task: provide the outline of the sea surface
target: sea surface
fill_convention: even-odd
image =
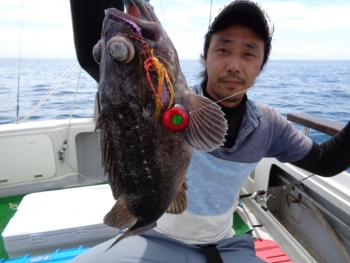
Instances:
[[[350,61],[301,61],[291,60],[287,61],[277,60],[271,60],[267,64],[253,86],[248,92],[248,97],[253,100],[264,102],[272,106],[284,116],[292,112],[301,112],[345,124],[350,120]],[[75,61],[74,59],[21,59],[20,64],[18,59],[0,59],[0,124],[14,123],[17,115],[17,92],[19,86],[19,109],[18,120],[21,121],[61,77]],[[77,90],[72,118],[85,118],[93,116],[94,100],[97,84],[87,73],[78,66],[62,82],[55,91],[29,119],[28,122],[56,119],[69,119],[76,90]],[[200,82],[199,72],[203,69],[199,60],[182,60],[180,65],[189,85],[193,85]],[[310,137],[320,143],[330,137],[311,130]],[[302,131],[301,126],[295,125]]]

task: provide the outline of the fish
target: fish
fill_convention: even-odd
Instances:
[[[192,92],[181,70],[177,51],[157,17],[152,6],[144,0],[128,0],[125,13],[111,7],[106,10],[100,39],[93,49],[93,57],[99,64],[100,77],[98,90],[101,109],[96,124],[96,130],[100,132],[100,142],[102,165],[116,202],[112,209],[104,216],[104,223],[109,226],[127,229],[111,246],[132,235],[139,235],[155,227],[157,221],[164,213],[181,214],[187,207],[186,191],[188,190],[186,175],[193,149],[211,152],[222,145],[227,129],[227,123],[219,106],[208,99]]]

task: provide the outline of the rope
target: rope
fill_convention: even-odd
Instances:
[[[94,180],[86,177],[77,172],[64,158],[63,160],[68,166],[71,170],[78,174],[78,175],[86,180],[90,181],[94,183],[100,183],[105,182],[105,180],[97,181]]]
[[[78,89],[81,76],[81,74],[82,68],[80,67],[77,83],[75,92],[74,97],[72,104],[69,120],[68,124],[66,140],[68,140],[69,136],[69,135],[71,120],[73,112],[76,99],[76,97]]]
[[[99,183],[104,182],[107,180],[101,175],[100,175],[103,180],[101,181],[96,181],[92,179],[86,177],[79,173],[66,161],[64,152],[68,145],[67,142],[69,138],[69,135],[71,120],[73,114],[75,102],[81,76],[81,74],[82,68],[80,67],[76,88],[73,101],[72,104],[67,130],[67,134],[66,139],[64,143],[62,148],[63,150],[63,155],[61,155],[61,160],[63,160],[65,164],[67,164],[70,169],[76,173],[81,177],[86,180],[90,181],[94,183]],[[100,144],[100,135],[98,131],[99,142]],[[101,154],[100,157],[101,159]]]
[[[22,123],[27,121],[40,107],[46,100],[46,99],[50,97],[50,96],[58,87],[64,80],[75,68],[78,64],[78,63],[76,60],[67,70],[63,75],[50,89],[44,96],[36,105],[27,115],[21,122]]]
[[[24,0],[22,0],[21,7],[21,16],[20,33],[20,39],[19,52],[18,69],[18,80],[17,97],[17,101],[16,114],[16,118],[15,123],[20,123],[18,122],[19,112],[19,102],[20,84],[20,78],[21,60],[21,54],[22,38],[22,34],[23,16],[23,4]]]
[[[65,148],[67,147],[64,147],[64,149],[61,155],[60,161],[61,159],[72,171],[76,173],[82,178],[91,182],[96,183],[106,182],[107,181],[106,177],[104,177],[101,173],[100,176],[102,179],[101,181],[97,181],[86,177],[79,173],[73,168],[71,164],[66,161],[65,156]],[[98,131],[95,132],[98,134],[99,149],[100,149],[100,132]],[[101,152],[100,155],[100,163],[102,162],[101,157]],[[103,172],[103,169],[102,170]]]

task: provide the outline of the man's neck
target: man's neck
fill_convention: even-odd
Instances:
[[[246,108],[247,95],[245,94],[242,99],[239,105],[235,107],[231,108],[226,107],[223,105],[219,103],[221,108],[225,115],[225,117],[228,123],[228,129],[227,134],[225,137],[224,148],[230,148],[234,146],[243,118]],[[206,85],[203,83],[201,87],[203,91],[203,95],[209,99],[215,101],[208,93],[206,90]]]

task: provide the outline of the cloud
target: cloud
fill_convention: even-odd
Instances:
[[[350,11],[350,4],[340,5],[331,4],[319,6],[308,6],[304,4],[293,2],[282,2],[278,3],[272,3],[264,4],[264,6],[274,21],[276,26],[276,30],[292,29],[309,30],[319,30],[341,28],[350,28],[350,21],[349,17]]]
[[[166,30],[170,38],[177,50],[180,59],[199,59],[202,49],[204,41],[204,36],[207,31],[209,25],[210,7],[210,3],[207,1],[186,1],[179,0],[174,2],[172,1],[163,2],[163,11],[158,1],[153,1],[156,14],[159,19]],[[213,5],[213,10],[217,9],[221,4]]]
[[[1,44],[2,46],[0,50],[0,57],[18,57],[20,48],[22,57],[67,57],[74,58],[75,54],[72,31],[68,28],[59,28],[54,30],[43,28],[45,29],[26,30],[22,32],[21,43],[21,48],[20,45],[20,32],[18,28],[8,28],[4,29],[0,29],[0,35],[7,38],[6,42]]]
[[[41,26],[53,25],[70,26],[71,28],[71,18],[69,2],[68,0],[52,0],[48,1],[42,0],[24,0],[23,5],[23,12],[21,12],[22,8],[21,1],[17,1],[1,0],[0,7],[1,8],[0,15],[2,20],[10,21],[14,22],[22,20],[24,24],[29,24],[36,23],[41,24]]]
[[[272,2],[262,1],[262,4],[269,13],[275,23],[275,29],[273,47],[273,55],[280,56],[284,54],[289,54],[290,59],[296,56],[308,58],[321,58],[328,57],[332,54],[340,51],[350,45],[350,37],[347,38],[342,34],[335,31],[341,29],[348,28],[350,33],[350,19],[348,19],[350,12],[350,4],[325,4],[319,3],[312,5],[306,1],[303,3],[288,1],[278,2]],[[196,59],[202,50],[203,42],[203,37],[207,30],[209,21],[210,9],[210,3],[207,1],[198,1],[171,1],[163,2],[163,11],[157,1],[151,1],[155,7],[157,16],[161,20],[179,53],[180,58],[185,58]],[[228,1],[214,1],[212,8],[212,16],[214,16],[219,8]],[[343,57],[349,58],[345,49]],[[332,39],[326,34],[331,31]]]
[[[0,35],[3,36],[0,46],[0,57],[18,57],[20,48],[22,57],[75,57],[72,26],[69,2],[68,0],[50,0],[50,2],[42,0],[24,0],[23,5],[23,12],[21,12],[21,1],[17,1],[1,0],[0,5]],[[22,31],[21,28],[21,20],[22,22]]]
[[[350,46],[350,29],[350,21],[348,17],[350,13],[350,3],[341,5],[336,2],[324,4],[317,2],[312,5],[305,0],[305,4],[291,1],[275,2],[261,0],[262,5],[266,8],[275,23],[275,30],[272,53],[276,55],[289,54],[292,59],[294,55],[322,57]],[[23,9],[22,46],[23,56],[33,56],[38,55],[52,57],[66,56],[75,57],[69,0],[25,0]],[[179,54],[180,59],[198,59],[203,47],[203,38],[208,28],[210,11],[213,17],[219,8],[228,1],[224,0],[213,1],[212,8],[208,0],[179,0],[173,1],[151,0],[151,4],[155,7],[156,14],[162,23],[175,46]],[[21,15],[21,1],[0,0],[0,33],[2,37],[0,44],[0,56],[10,56],[10,54],[18,54],[19,46],[19,38]]]
[[[162,23],[167,25],[172,25],[173,29],[179,28],[183,28],[185,27],[190,29],[194,27],[207,28],[209,21],[209,13],[210,13],[208,4],[204,4],[198,3],[200,4],[190,4],[192,5],[187,4],[179,6],[178,5],[174,6],[170,5],[165,8],[164,4],[163,6],[164,10],[154,8],[158,18]]]

